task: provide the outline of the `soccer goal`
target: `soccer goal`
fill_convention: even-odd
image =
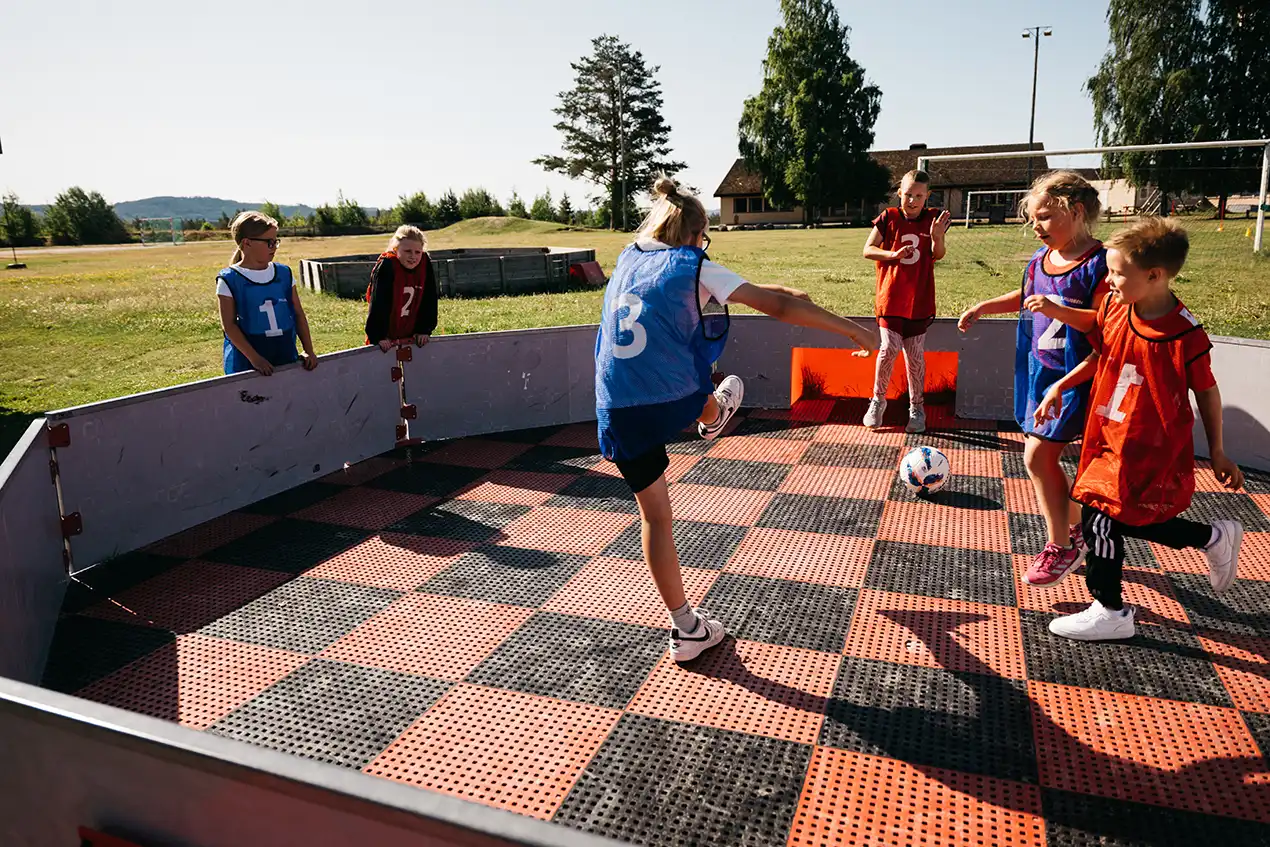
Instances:
[[[970,229],[973,222],[986,222],[990,224],[1003,224],[1018,214],[1018,205],[1029,189],[983,189],[965,191],[965,228]]]
[[[157,217],[138,219],[138,230],[141,244],[163,244],[167,243],[176,244],[184,243],[182,219],[177,217]]]

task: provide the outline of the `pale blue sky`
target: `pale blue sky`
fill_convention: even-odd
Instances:
[[[26,203],[45,203],[71,184],[101,191],[112,203],[154,195],[212,195],[249,202],[308,203],[333,201],[338,190],[368,206],[390,206],[401,193],[485,185],[504,201],[515,187],[527,200],[546,187],[580,198],[595,192],[590,185],[543,173],[530,159],[559,149],[552,108],[573,79],[569,63],[588,51],[591,37],[617,34],[659,66],[674,153],[689,166],[682,178],[710,195],[736,156],[736,126],[744,99],[759,90],[766,40],[780,19],[776,0],[593,2],[489,0],[402,2],[150,3],[79,0],[0,0],[0,141],[0,189],[14,189]],[[1075,0],[1062,4],[1015,0],[865,2],[838,0],[840,15],[852,28],[851,51],[883,93],[876,148],[1027,141],[1033,44],[1019,36],[1023,26],[1050,24],[1056,32],[1041,44],[1036,138],[1051,149],[1093,144],[1092,109],[1081,87],[1105,51],[1107,0]]]

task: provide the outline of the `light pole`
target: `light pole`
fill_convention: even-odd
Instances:
[[[1039,55],[1039,44],[1041,36],[1048,37],[1052,35],[1052,26],[1038,26],[1037,27],[1025,28],[1021,34],[1024,39],[1032,38],[1034,42],[1034,68],[1032,92],[1031,115],[1029,130],[1028,152],[1032,151],[1033,147],[1034,136],[1037,78]],[[1027,169],[1029,186],[1032,184],[1033,160],[1029,155]]]

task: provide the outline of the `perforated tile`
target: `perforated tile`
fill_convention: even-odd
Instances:
[[[768,462],[746,461],[705,457],[695,464],[693,468],[682,477],[682,482],[689,484],[715,486],[737,489],[775,491],[792,469],[793,465]]]
[[[871,500],[791,494],[776,494],[758,521],[759,526],[782,529],[871,538],[877,534],[883,504],[879,501]]]
[[[598,431],[595,423],[586,423],[567,426],[540,442],[547,446],[562,446],[586,449],[598,453]]]
[[[750,436],[799,440],[810,440],[814,434],[815,424],[806,421],[784,420],[754,417],[747,417],[739,422],[729,434],[725,429],[725,435]]]
[[[1196,491],[1208,493],[1232,493],[1219,482],[1214,475],[1210,461],[1196,457],[1194,477]]]
[[[773,498],[772,492],[731,489],[722,489],[712,486],[701,486],[679,483],[671,487],[669,493],[674,516],[679,520],[749,526],[757,521]]]
[[[666,628],[670,626],[668,612],[644,563],[625,559],[597,557],[591,560],[541,607],[545,611],[616,621],[649,627]],[[717,571],[680,566],[686,599],[695,607],[699,605],[718,575]]]
[[[868,754],[886,756],[911,763],[1036,783],[1036,767],[1025,682],[992,676],[905,665],[845,656],[840,667],[819,739],[819,744]]]
[[[1002,451],[1001,456],[1003,477],[1009,479],[1030,479],[1027,471],[1021,445],[1020,444],[1018,452]]]
[[[467,682],[618,709],[627,705],[669,646],[668,631],[664,627],[646,627],[611,621],[545,612],[535,615],[507,639],[465,678]]]
[[[512,430],[479,436],[478,438],[496,441],[509,441],[530,444],[538,444],[560,433],[566,427],[557,425],[542,427]]]
[[[496,543],[507,546],[514,546],[589,556],[597,555],[625,529],[638,520],[635,515],[586,510],[548,507],[544,506],[535,509],[517,520],[506,525]]]
[[[896,473],[888,469],[866,469],[814,466],[795,466],[780,485],[779,492],[784,493],[875,500],[885,500]]]
[[[350,486],[359,486],[388,471],[400,467],[403,463],[403,459],[380,456],[369,458],[355,464],[351,464],[320,479],[320,481],[328,484]]]
[[[716,570],[723,567],[746,533],[746,527],[675,519],[672,522],[672,533],[681,566]],[[618,536],[602,553],[606,556],[643,561],[641,523],[635,522]]]
[[[622,717],[556,814],[552,821],[646,847],[697,847],[701,845],[734,845],[750,847],[783,843],[793,819],[802,781],[812,750],[811,746],[763,737],[627,714]]]
[[[1035,786],[907,764],[898,761],[829,748],[817,748],[809,769],[797,816],[787,842],[792,847],[819,845],[858,845],[862,847],[908,847],[912,845],[1010,845],[1014,847],[1045,847],[1039,795]]]
[[[210,728],[212,733],[318,761],[361,769],[387,748],[416,719],[450,688],[450,683],[391,671],[315,658]]]
[[[762,577],[768,577],[833,586],[858,588],[862,585],[873,544],[871,539],[755,527],[750,530],[725,568],[727,572]]]
[[[865,586],[876,590],[1012,606],[1016,601],[1011,559],[1007,554],[978,550],[908,544],[899,542],[879,541],[874,545]]]
[[[716,440],[708,451],[707,456],[714,459],[725,459],[783,464],[793,464],[797,462],[810,445],[807,441],[766,438],[754,436],[734,436]]]
[[[1224,844],[1242,847],[1270,847],[1270,828],[1251,822],[1054,790],[1045,788],[1042,793],[1042,805],[1047,824],[1047,836],[1049,847],[1193,847],[1198,844]]]
[[[193,632],[273,590],[290,579],[289,575],[273,571],[196,561],[190,561],[136,586],[112,594],[85,610],[85,615],[127,623],[151,625],[178,633]]]
[[[1195,626],[1201,630],[1208,629],[1257,636],[1270,632],[1270,583],[1250,580],[1236,580],[1226,593],[1216,597],[1206,576],[1173,573],[1167,576],[1178,600]]]
[[[999,483],[1003,473],[1002,453],[997,451],[966,449],[950,449],[936,448],[941,450],[949,461],[953,481],[960,477],[988,477]],[[913,448],[907,448],[901,453],[904,455]]]
[[[426,593],[448,595],[530,607],[539,607],[587,563],[587,557],[518,547],[488,545],[462,555],[450,566],[427,581],[418,589]]]
[[[1007,444],[996,430],[978,430],[965,429],[949,431],[928,431],[924,433],[908,434],[905,442],[909,447],[926,446],[934,447],[944,452],[968,450],[983,451],[999,451],[1007,449]]]
[[[1018,610],[994,605],[880,592],[864,588],[860,592],[844,653],[863,658],[1001,676],[1016,679],[1026,678]]]
[[[392,590],[308,577],[298,577],[201,629],[202,634],[304,653],[316,653],[337,640],[392,603],[400,594]]]
[[[601,460],[597,449],[549,446],[536,446],[512,459],[503,466],[505,470],[518,470],[548,473],[584,473]]]
[[[841,649],[850,621],[856,595],[856,590],[734,574],[722,573],[701,604],[736,638],[824,652],[836,652]]]
[[[191,558],[200,556],[210,550],[228,543],[274,521],[274,517],[233,512],[191,528],[147,547],[146,552],[170,557]]]
[[[77,572],[74,579],[68,582],[61,610],[63,614],[77,613],[108,598],[180,566],[184,559],[160,555],[150,552],[136,551],[109,560]]]
[[[424,462],[453,465],[491,470],[500,467],[530,449],[532,445],[491,439],[464,438],[450,441],[426,454],[420,460]]]
[[[188,633],[76,693],[80,697],[199,729],[207,728],[306,662],[309,657],[300,654]]]
[[[241,509],[243,513],[280,516],[287,515],[311,506],[337,494],[344,490],[341,486],[333,485],[319,481],[312,481],[256,502]]]
[[[665,656],[630,705],[627,711],[654,717],[810,744],[816,741],[839,662],[840,655],[729,639],[681,667]]]
[[[1270,581],[1270,533],[1254,532],[1245,532],[1238,558],[1238,579],[1245,580]],[[1192,548],[1179,550],[1152,543],[1150,547],[1155,557],[1166,571],[1206,575],[1210,572],[1207,560],[1202,551]]]
[[[1109,642],[1079,642],[1053,635],[1047,630],[1053,615],[1024,611],[1021,616],[1029,679],[1101,690],[1230,707],[1232,703],[1197,638],[1191,633],[1160,626],[1140,627],[1134,639]]]
[[[1258,637],[1214,631],[1205,631],[1200,634],[1198,641],[1209,654],[1217,675],[1229,693],[1234,705],[1242,711],[1270,713],[1270,638]]]
[[[753,409],[749,414],[750,418],[788,420],[810,422],[823,422],[827,420],[837,402],[833,399],[802,399],[795,403],[788,409]]]
[[[892,475],[892,484],[888,494],[889,499],[901,502],[913,502],[926,503],[969,511],[1005,511],[1004,482],[998,477],[975,476],[955,473],[941,489],[931,494],[918,497],[908,491],[898,473]]]
[[[363,772],[545,820],[550,819],[617,720],[621,713],[587,705],[459,684],[413,724],[392,745],[366,767]]]
[[[1248,496],[1258,505],[1258,506],[1267,517],[1270,517],[1270,494],[1265,494],[1255,493]]]
[[[1176,597],[1169,579],[1160,572],[1127,567],[1122,570],[1122,599],[1137,608],[1135,623],[1189,629],[1191,622],[1186,611]],[[1033,556],[1017,555],[1012,556],[1016,579],[1015,586],[1020,608],[1065,615],[1081,611],[1090,605],[1092,598],[1087,589],[1084,569],[1068,575],[1059,585],[1039,587],[1026,584],[1022,578],[1032,563]]]
[[[455,494],[455,499],[529,506],[541,505],[550,499],[561,489],[577,478],[571,474],[549,474],[521,471],[508,471],[496,470]]]
[[[812,443],[801,458],[800,464],[817,466],[885,469],[893,471],[897,469],[902,455],[899,447],[884,445],[841,443]]]
[[[533,613],[531,609],[460,598],[415,593],[403,596],[387,609],[371,618],[322,652],[323,658],[345,661],[457,682],[462,679]]]
[[[305,572],[305,576],[386,588],[402,592],[413,591],[433,576],[452,565],[461,555],[472,549],[473,543],[449,539],[390,533],[383,533],[365,541]]]
[[[561,508],[607,511],[631,514],[638,514],[638,506],[629,485],[622,478],[598,474],[588,474],[574,479],[555,496],[545,502],[545,505]]]
[[[371,533],[360,529],[322,523],[283,518],[223,546],[207,552],[203,557],[209,561],[278,571],[293,574],[299,574],[365,540]]]
[[[1039,502],[1032,481],[1026,478],[1022,479],[1006,478],[1002,480],[1007,510],[1011,512],[1038,515],[1042,514]]]
[[[368,486],[392,491],[437,497],[450,496],[470,485],[485,475],[486,470],[479,468],[434,464],[420,461],[416,461],[374,477],[368,482]]]
[[[1035,556],[1041,552],[1048,540],[1048,531],[1045,519],[1039,514],[1023,514],[1009,513],[1008,518],[1008,528],[1011,547],[1010,552]]]
[[[463,500],[448,500],[419,511],[396,522],[389,527],[392,532],[451,539],[480,544],[504,537],[504,528],[530,512],[530,508],[526,506]]]
[[[1244,721],[1262,753],[1267,769],[1270,769],[1270,714],[1252,713],[1243,713]]]
[[[827,423],[817,427],[812,439],[814,443],[852,444],[893,447],[897,450],[904,443],[905,433],[900,429],[876,430],[865,428],[857,421],[853,423]]]
[[[877,539],[935,546],[970,548],[1006,553],[1010,552],[1010,523],[1016,517],[1001,510],[972,509],[914,500],[909,502],[887,501],[877,531]]]
[[[1181,516],[1185,518],[1202,523],[1209,523],[1216,520],[1233,519],[1241,522],[1246,532],[1270,533],[1270,519],[1249,495],[1242,493],[1208,493],[1198,492],[1193,495],[1191,505]]]
[[[1270,493],[1270,471],[1258,470],[1241,466],[1241,469],[1244,473],[1245,478],[1244,483],[1244,491],[1253,494],[1266,494]]]
[[[699,455],[678,453],[668,450],[669,463],[664,475],[668,483],[673,483],[678,481],[703,457]],[[607,460],[602,460],[587,471],[591,474],[601,474],[609,477],[622,478],[617,466]]]
[[[175,641],[174,633],[147,626],[106,621],[77,615],[59,618],[54,634],[42,682],[43,687],[66,693],[72,693]]]
[[[1203,705],[1069,687],[1030,681],[1040,780],[1047,787],[1206,813],[1270,822],[1270,785],[1261,755],[1238,711]]]
[[[343,525],[369,530],[381,530],[401,519],[438,501],[435,497],[409,494],[365,487],[347,489],[311,507],[297,511],[293,516],[305,520]]]

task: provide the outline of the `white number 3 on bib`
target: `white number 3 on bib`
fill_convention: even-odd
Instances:
[[[643,352],[647,344],[647,330],[637,322],[644,305],[641,299],[635,294],[628,292],[620,295],[614,299],[612,309],[614,317],[621,308],[627,308],[629,313],[623,318],[619,319],[617,332],[614,337],[613,350],[614,357],[620,359],[634,358]],[[623,344],[619,338],[627,332],[631,333],[631,340]]]

